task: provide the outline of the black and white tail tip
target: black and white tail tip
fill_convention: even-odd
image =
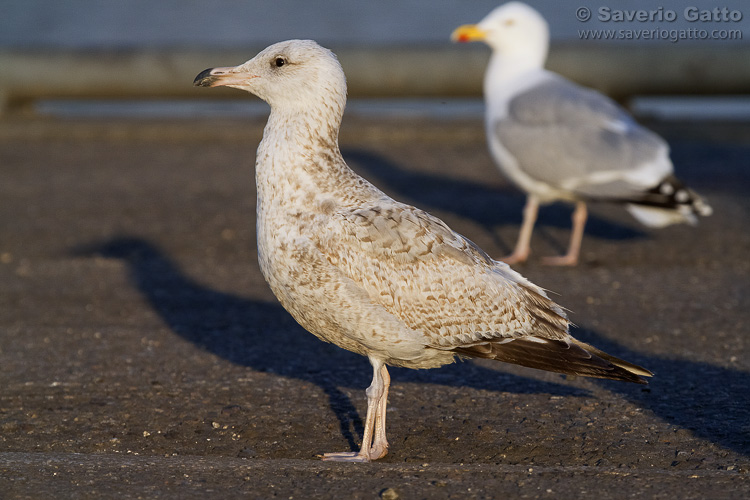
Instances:
[[[695,192],[686,186],[674,176],[670,175],[662,180],[657,186],[645,192],[636,200],[632,200],[627,207],[628,211],[643,224],[654,227],[661,227],[677,223],[688,223],[693,225],[698,223],[697,216],[708,216],[712,214],[712,208]]]

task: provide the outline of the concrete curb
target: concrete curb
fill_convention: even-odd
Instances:
[[[13,50],[0,51],[0,96],[6,110],[41,99],[142,98],[206,98],[237,97],[236,92],[220,89],[209,94],[192,87],[193,77],[203,69],[213,66],[238,64],[257,52],[259,47],[242,49],[212,50],[185,49],[76,51],[72,50],[27,51]],[[750,65],[736,63],[750,60],[750,46],[742,45],[721,47],[680,45],[658,46],[610,45],[577,43],[553,46],[547,67],[583,84],[596,88],[618,99],[640,94],[720,94],[745,93],[750,86]],[[490,52],[483,46],[447,46],[384,47],[333,47],[347,73],[350,97],[390,97],[481,96],[482,77]]]

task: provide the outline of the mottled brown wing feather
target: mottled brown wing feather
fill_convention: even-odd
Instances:
[[[493,339],[517,338],[529,335],[558,339],[567,339],[568,321],[563,310],[547,297],[542,290],[529,282],[505,265],[494,261],[469,240],[454,232],[442,221],[418,209],[386,198],[349,211],[341,210],[330,219],[330,238],[321,240],[321,250],[335,266],[367,292],[373,302],[381,305],[410,328],[423,333],[427,338],[427,345],[444,350]]]
[[[350,211],[339,212],[331,223],[337,226],[329,233],[337,237],[325,243],[330,261],[366,291],[372,301],[381,305],[410,328],[424,333],[427,346],[455,353],[460,356],[486,358],[555,372],[644,383],[642,376],[650,376],[650,372],[573,339],[568,333],[569,322],[563,310],[541,290],[503,264],[493,261],[472,243],[453,231],[440,220],[413,207],[385,199]]]

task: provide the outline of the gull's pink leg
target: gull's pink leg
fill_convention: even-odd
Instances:
[[[525,262],[529,256],[530,250],[530,242],[534,226],[538,213],[539,201],[535,196],[529,195],[523,211],[523,220],[517,243],[513,252],[500,260],[506,263],[511,264]]]
[[[572,215],[572,230],[567,254],[562,256],[554,257],[547,257],[542,260],[543,264],[561,266],[573,266],[577,265],[581,247],[585,224],[587,219],[587,210],[586,203],[582,201],[577,201],[575,210]]]
[[[375,421],[374,439],[371,451],[371,461],[383,457],[387,454],[389,445],[386,436],[386,415],[387,403],[390,381],[390,377],[387,368],[384,364],[381,369],[381,372],[384,383],[384,387],[383,394],[378,404]]]
[[[366,462],[385,456],[385,452],[378,456],[374,454],[372,449],[373,443],[373,434],[379,407],[386,393],[386,385],[383,377],[383,373],[385,366],[382,361],[371,357],[370,361],[373,367],[373,379],[371,384],[366,391],[368,401],[364,432],[361,448],[359,452],[351,452],[329,453],[323,454],[322,460],[329,461]],[[385,430],[383,429],[383,439],[385,439]],[[386,403],[382,402],[384,409]]]

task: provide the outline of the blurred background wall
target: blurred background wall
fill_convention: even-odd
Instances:
[[[0,5],[0,45],[5,47],[114,48],[147,46],[162,47],[185,46],[218,48],[266,45],[289,38],[313,38],[324,44],[339,45],[356,45],[447,44],[450,33],[457,25],[477,21],[502,2],[495,0],[321,0],[313,1],[287,0],[1,0]],[[579,41],[577,30],[585,28],[653,28],[686,29],[700,27],[750,27],[750,4],[745,0],[580,0],[573,1],[527,0],[549,20],[553,42]],[[597,14],[600,8],[619,10],[673,11],[678,15],[674,22],[602,22]],[[740,11],[743,15],[741,22],[688,22],[682,14],[686,7],[705,9],[723,8]],[[576,11],[579,7],[591,8],[592,18],[584,23],[576,18]]]
[[[207,66],[239,64],[272,42],[290,38],[313,38],[337,52],[349,79],[350,94],[354,97],[478,97],[489,50],[480,44],[454,45],[449,40],[450,32],[460,24],[476,22],[502,2],[491,0],[391,0],[369,1],[345,0],[300,1],[288,0],[121,0],[0,0],[0,95],[5,109],[21,108],[40,99],[228,97],[237,95],[224,92],[200,93],[191,87],[192,77]],[[579,1],[528,0],[549,20],[553,45],[547,66],[581,83],[596,87],[619,99],[646,94],[745,94],[750,88],[750,3],[745,0],[583,0]],[[660,39],[595,39],[590,30],[661,31]],[[619,10],[624,16],[639,9],[654,13],[653,20],[614,22]],[[690,21],[686,9],[696,16],[711,14],[712,20]],[[688,35],[693,36],[677,40],[665,39],[670,33]],[[583,22],[579,9],[587,8],[591,18]],[[704,30],[709,37],[699,37]]]

